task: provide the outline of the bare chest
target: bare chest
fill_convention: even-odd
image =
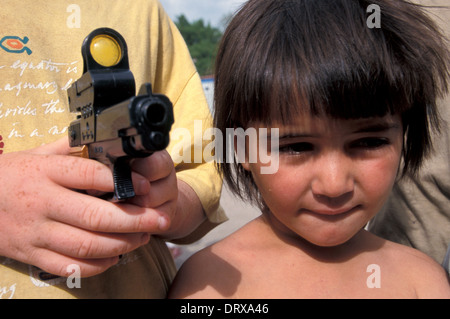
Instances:
[[[236,291],[237,298],[294,298],[298,299],[305,298],[394,298],[415,298],[414,289],[402,278],[402,274],[381,263],[362,262],[358,263],[324,264],[306,261],[279,258],[270,262],[262,260],[258,264],[254,263],[242,268],[242,279]]]

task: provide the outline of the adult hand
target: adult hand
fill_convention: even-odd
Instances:
[[[104,192],[113,192],[112,174],[108,167],[96,161],[67,155],[70,150],[67,138],[32,150],[0,155],[0,184],[2,188],[0,192],[0,255],[29,264],[37,266],[47,272],[61,276],[69,275],[67,267],[72,264],[79,264],[82,277],[91,276],[102,272],[118,262],[119,255],[129,252],[149,241],[149,233],[160,233],[170,227],[169,217],[161,210],[148,209],[155,203],[148,194],[156,189],[142,176],[133,173],[133,183],[137,196],[135,201],[139,206],[129,203],[112,203],[87,194],[83,191],[94,190]],[[169,202],[164,207],[171,207],[175,203]]]
[[[182,238],[192,233],[206,218],[202,205],[195,191],[186,183],[178,179],[172,159],[167,151],[163,151],[155,152],[152,156],[133,160],[132,165],[132,170],[149,181],[151,187],[149,191],[130,200],[129,202],[142,207],[154,209],[156,214],[168,217],[168,224],[153,233],[168,240]]]

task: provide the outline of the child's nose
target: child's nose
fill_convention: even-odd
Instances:
[[[331,199],[337,199],[354,192],[354,179],[351,159],[344,154],[337,153],[326,155],[317,160],[315,168],[315,174],[311,184],[313,195],[324,197]]]

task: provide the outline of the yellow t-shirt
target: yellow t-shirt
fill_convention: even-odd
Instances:
[[[195,135],[194,122],[201,123],[203,129],[211,126],[211,118],[198,74],[192,62],[184,41],[173,23],[169,20],[158,1],[154,0],[115,1],[107,0],[49,1],[45,0],[4,0],[0,12],[1,25],[0,38],[0,154],[28,149],[53,141],[67,135],[67,127],[76,115],[69,112],[66,89],[83,74],[81,45],[85,37],[97,27],[110,27],[119,32],[126,40],[128,47],[130,68],[135,78],[137,91],[144,82],[151,82],[154,93],[166,94],[174,105],[175,123],[171,131],[181,128],[190,132],[192,139],[172,139],[168,149],[169,153],[178,158],[181,152],[195,156],[195,148],[206,143],[200,133]],[[101,275],[81,280],[81,288],[69,288],[65,278],[52,278],[35,267],[19,263],[4,257],[0,257],[0,298],[160,298],[164,297],[176,270],[170,254],[164,242],[153,237],[148,245],[124,256],[119,263]],[[221,180],[214,170],[213,162],[196,164],[176,163],[177,176],[194,188],[209,219],[188,240],[196,240],[205,232],[226,219],[219,205]]]

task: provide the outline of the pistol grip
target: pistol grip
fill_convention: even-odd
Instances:
[[[131,167],[130,169],[128,158],[122,157],[116,160],[113,166],[113,170],[114,186],[115,189],[114,194],[114,198],[119,201],[134,197],[135,195],[134,189],[132,184],[131,171]]]

